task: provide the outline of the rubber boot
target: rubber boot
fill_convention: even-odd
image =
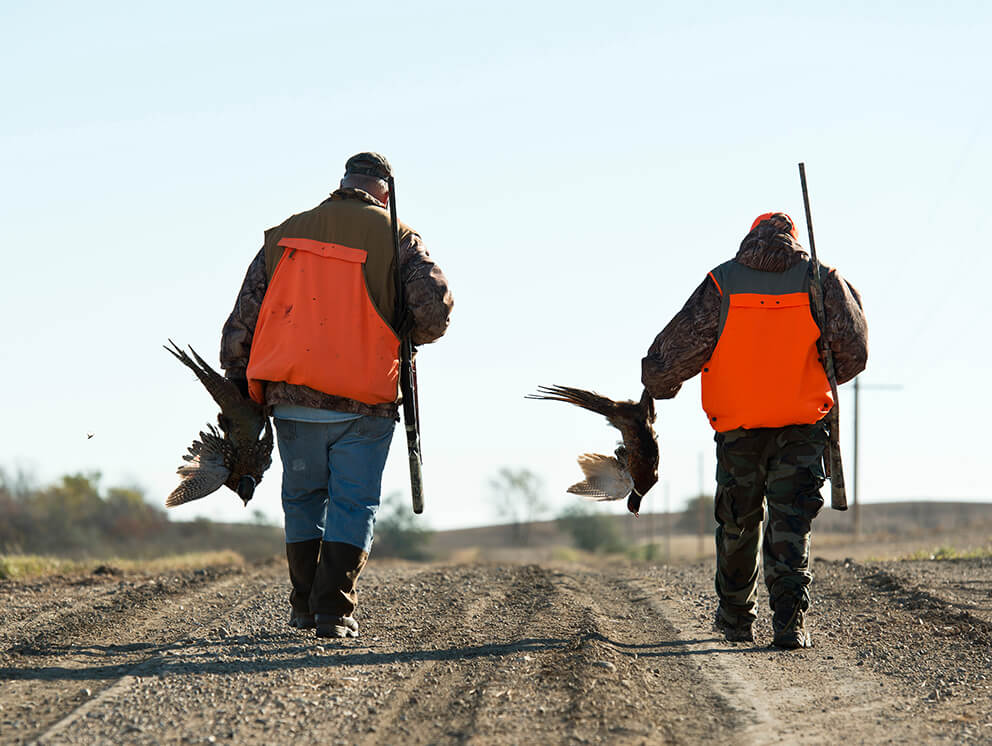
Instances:
[[[318,565],[318,556],[321,546],[320,538],[302,542],[286,543],[286,552],[292,589],[290,594],[291,614],[289,624],[295,628],[310,629],[315,626],[314,616],[310,610],[310,595]]]
[[[323,542],[321,546],[320,559],[310,595],[310,611],[315,614],[317,628],[316,635],[322,637],[358,637],[358,624],[352,617],[357,605],[357,580],[367,561],[368,553],[356,546],[340,542]]]

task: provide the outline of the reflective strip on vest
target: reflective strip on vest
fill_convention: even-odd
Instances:
[[[724,272],[713,278],[723,296],[725,317],[713,355],[702,367],[702,404],[712,426],[718,433],[740,428],[780,427],[796,424],[812,424],[823,418],[833,405],[833,398],[816,346],[820,331],[811,314],[807,283],[800,270],[793,273],[798,281],[783,277],[792,287],[778,287],[775,292],[743,292],[763,273],[753,274],[755,270],[742,271],[722,265]]]
[[[285,248],[264,297],[253,339],[247,372],[251,397],[261,404],[263,400],[263,381],[279,381],[306,386],[326,394],[344,397],[372,405],[396,401],[399,364],[399,339],[375,308],[367,289],[363,269],[367,254],[365,250],[303,238],[283,238],[278,245]]]

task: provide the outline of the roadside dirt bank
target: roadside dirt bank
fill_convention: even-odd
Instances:
[[[132,573],[0,582],[0,744],[211,743],[322,743],[369,744],[698,743],[729,739],[739,743],[992,743],[992,560],[888,562],[817,560],[811,625],[815,648],[790,653],[770,649],[770,614],[761,596],[755,644],[728,644],[710,630],[714,605],[710,563],[668,567],[649,563],[413,565],[378,563],[373,561],[361,585],[360,639],[328,642],[287,627],[287,585],[281,560],[240,568],[202,570],[154,576]]]

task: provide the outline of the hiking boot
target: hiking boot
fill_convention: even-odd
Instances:
[[[315,622],[317,637],[331,638],[354,638],[358,637],[358,623],[353,617],[347,616],[337,616],[321,614],[317,614]]]
[[[716,632],[722,633],[728,642],[754,642],[751,620],[739,620],[735,623],[732,623],[725,618],[718,609],[712,630]]]
[[[289,626],[299,629],[312,629],[316,627],[315,615],[308,613],[300,612],[296,610],[291,610],[289,622]]]
[[[791,596],[784,596],[776,602],[772,621],[774,633],[773,646],[784,649],[795,649],[812,647],[811,637],[805,627],[805,610],[801,601]]]

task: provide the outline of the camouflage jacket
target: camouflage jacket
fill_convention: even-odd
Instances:
[[[400,245],[401,269],[414,344],[419,345],[435,341],[446,332],[453,303],[446,277],[429,255],[418,233],[411,232],[405,235]],[[228,378],[244,380],[255,328],[268,283],[263,247],[249,266],[233,309],[223,328],[221,341],[220,360]],[[308,387],[281,382],[271,382],[266,385],[265,405],[290,404],[346,412],[398,418],[397,403],[371,405],[343,397],[329,395]],[[329,199],[359,199],[383,207],[382,203],[363,191],[355,189],[338,189]]]
[[[657,336],[642,361],[642,382],[652,397],[660,400],[675,397],[683,382],[697,374],[713,353],[717,342],[721,302],[721,296],[712,278],[707,276],[692,294],[683,307]],[[832,351],[838,385],[850,380],[864,369],[867,361],[867,326],[859,292],[833,269],[821,264],[821,279],[824,285],[825,335]],[[808,258],[807,251],[788,233],[788,226],[769,220],[760,224],[745,237],[734,260],[750,268],[761,271],[780,272]]]

